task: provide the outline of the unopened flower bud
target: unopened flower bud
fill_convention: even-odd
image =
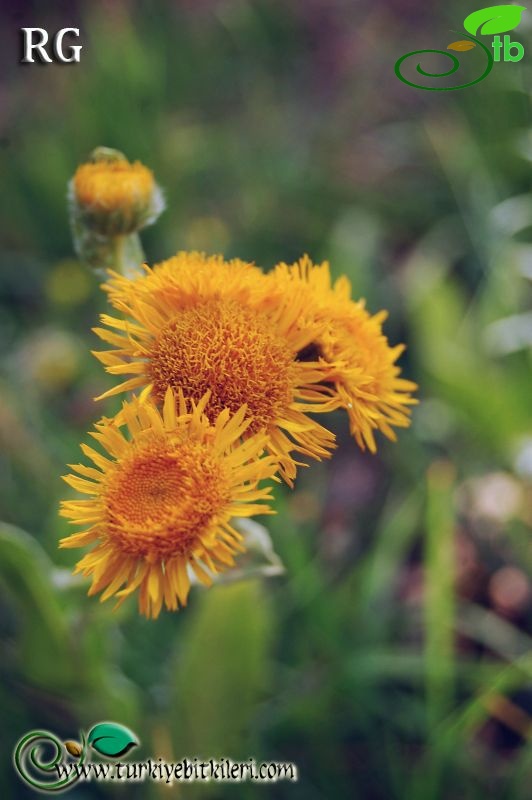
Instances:
[[[138,231],[156,220],[165,207],[161,190],[155,181],[152,171],[139,162],[130,163],[121,152],[100,146],[94,150],[89,161],[79,166],[70,182],[68,191],[71,225],[76,253],[82,261],[100,272],[110,268],[123,274],[134,273],[144,261],[144,257]]]
[[[70,190],[71,201],[75,204],[79,222],[101,235],[108,237],[132,233],[155,221],[163,209],[162,193],[155,181],[152,171],[138,161],[131,163],[119,152],[105,148],[97,148],[93,153],[90,161],[79,166],[72,180]]]

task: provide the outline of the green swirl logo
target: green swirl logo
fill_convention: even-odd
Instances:
[[[423,68],[419,59],[416,65],[416,72],[424,78],[444,78],[455,74],[460,69],[460,62],[457,56],[444,50],[428,49],[412,51],[399,58],[395,65],[395,75],[404,83],[412,87],[429,91],[450,91],[470,87],[484,80],[490,72],[495,62],[500,61],[502,52],[504,61],[520,61],[524,54],[524,49],[521,43],[511,41],[509,36],[504,36],[503,41],[498,34],[505,33],[514,29],[519,23],[525,7],[510,5],[499,5],[477,10],[464,19],[465,39],[448,44],[447,50],[466,52],[479,47],[486,57],[485,67],[481,75],[475,79],[449,86],[424,85],[406,77],[403,70],[406,62],[413,63],[422,56],[428,54],[444,55],[451,65],[449,69],[437,72],[430,72]],[[493,52],[476,35],[496,35],[491,45]]]
[[[25,782],[33,788],[46,792],[60,792],[70,787],[78,778],[75,773],[58,779],[58,765],[62,764],[66,754],[73,752],[66,746],[74,744],[69,742],[64,743],[53,733],[46,731],[32,731],[21,738],[17,744],[14,753],[14,762],[16,769]],[[81,735],[82,743],[79,754],[78,763],[83,764],[86,759],[87,751],[85,738]]]
[[[80,731],[80,743],[70,740],[63,742],[54,734],[48,731],[38,730],[29,732],[18,741],[13,754],[13,761],[16,771],[26,784],[41,792],[63,792],[72,786],[80,778],[81,773],[74,770],[61,770],[62,766],[69,761],[81,766],[90,760],[90,749],[110,759],[121,757],[138,744],[136,737],[129,729],[116,723],[104,722],[94,726],[85,737],[84,731]]]

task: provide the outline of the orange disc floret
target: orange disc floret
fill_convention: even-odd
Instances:
[[[79,561],[75,571],[93,579],[89,594],[102,593],[102,601],[115,595],[119,604],[138,589],[140,612],[149,617],[157,617],[163,604],[171,611],[186,604],[192,575],[208,586],[216,574],[234,565],[234,555],[243,550],[242,537],[231,524],[231,518],[269,513],[270,488],[259,487],[261,480],[273,477],[276,470],[275,459],[263,455],[266,438],[264,434],[251,435],[242,443],[242,435],[249,426],[244,406],[233,416],[226,410],[217,415],[211,423],[205,413],[209,396],[205,395],[198,404],[185,401],[181,392],[177,397],[168,388],[160,411],[151,400],[125,402],[119,421],[106,419],[97,424],[93,436],[105,451],[104,455],[85,445],[81,448],[94,466],[72,465],[75,474],[65,476],[66,482],[79,492],[89,495],[89,499],[62,501],[61,515],[86,529],[62,540],[59,546],[70,548],[92,545],[93,549]]]
[[[292,353],[286,342],[273,330],[266,317],[258,314],[232,300],[210,299],[199,305],[184,309],[158,336],[151,351],[148,373],[153,385],[153,393],[159,399],[164,395],[167,386],[181,388],[185,396],[198,397],[210,389],[212,393],[212,413],[218,413],[226,407],[236,409],[244,403],[254,410],[249,431],[256,431],[268,426],[271,420],[279,417],[291,401],[293,378],[291,374]]]

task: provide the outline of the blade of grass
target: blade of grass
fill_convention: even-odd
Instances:
[[[454,620],[455,610],[453,581],[454,577],[454,521],[452,497],[455,470],[449,462],[433,462],[427,473],[426,533],[424,559],[424,600],[425,647],[424,652],[427,726],[428,730],[427,775],[429,786],[425,788],[426,796],[436,796],[443,766],[438,738],[438,726],[451,711],[454,700],[455,667],[454,660]]]
[[[454,686],[454,617],[455,611],[453,583],[454,573],[454,523],[452,506],[453,468],[448,462],[437,462],[430,467],[427,476],[427,506],[425,552],[425,603],[424,608],[427,715],[429,734],[449,712],[453,704]]]

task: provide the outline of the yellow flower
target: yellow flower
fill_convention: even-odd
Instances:
[[[274,294],[281,290],[287,307],[295,302],[304,306],[305,312],[299,320],[303,328],[313,324],[323,324],[321,331],[298,357],[303,358],[322,359],[334,366],[333,385],[338,404],[348,412],[351,432],[362,449],[368,447],[371,452],[376,452],[375,431],[379,430],[390,440],[397,439],[393,427],[407,427],[409,423],[410,406],[417,402],[410,394],[417,389],[416,383],[400,378],[400,369],[395,362],[405,349],[404,345],[390,346],[381,329],[388,312],[383,311],[371,316],[365,308],[364,300],[356,302],[351,299],[351,284],[344,275],[332,284],[328,262],[316,265],[306,256],[293,265],[279,264],[268,277]]]
[[[93,161],[79,165],[71,182],[70,194],[79,215],[80,222],[104,236],[115,236],[131,233],[153,222],[163,208],[162,196],[151,170],[139,162],[131,163],[116,151],[100,148],[95,153]]]
[[[139,590],[139,611],[149,617],[157,617],[164,603],[167,609],[174,610],[186,604],[192,574],[208,586],[215,574],[234,564],[234,554],[243,550],[242,537],[230,524],[231,518],[273,512],[265,502],[270,499],[270,488],[258,488],[259,481],[274,475],[277,466],[271,456],[260,457],[265,445],[265,435],[257,434],[240,443],[241,436],[248,426],[245,405],[232,416],[227,409],[210,422],[205,415],[208,393],[196,404],[185,401],[182,394],[177,397],[168,389],[160,412],[150,400],[124,403],[120,424],[105,418],[97,424],[92,435],[107,452],[105,456],[83,444],[82,450],[95,466],[69,465],[78,475],[70,474],[63,479],[72,487],[91,499],[62,501],[60,514],[87,529],[61,540],[60,547],[72,548],[93,545],[93,549],[80,560],[75,571],[93,577],[89,595],[103,591],[102,602],[115,594],[119,604],[135,591]]]
[[[324,363],[298,360],[298,353],[306,348],[319,333],[316,325],[303,330],[297,322],[304,309],[296,301],[283,309],[260,269],[240,261],[225,262],[220,256],[207,257],[198,253],[181,253],[132,280],[113,273],[107,287],[112,304],[130,319],[125,320],[103,315],[102,322],[108,327],[94,329],[97,334],[117,349],[95,354],[112,375],[134,375],[101,396],[106,397],[128,390],[144,387],[144,393],[160,403],[169,385],[197,402],[208,389],[212,392],[207,414],[216,415],[227,408],[234,413],[246,403],[251,420],[249,432],[265,431],[268,435],[267,449],[278,460],[281,474],[289,484],[295,476],[297,463],[291,455],[292,451],[315,458],[327,456],[334,444],[334,436],[308,416],[308,412],[327,410],[338,404],[326,383],[331,367]]]

